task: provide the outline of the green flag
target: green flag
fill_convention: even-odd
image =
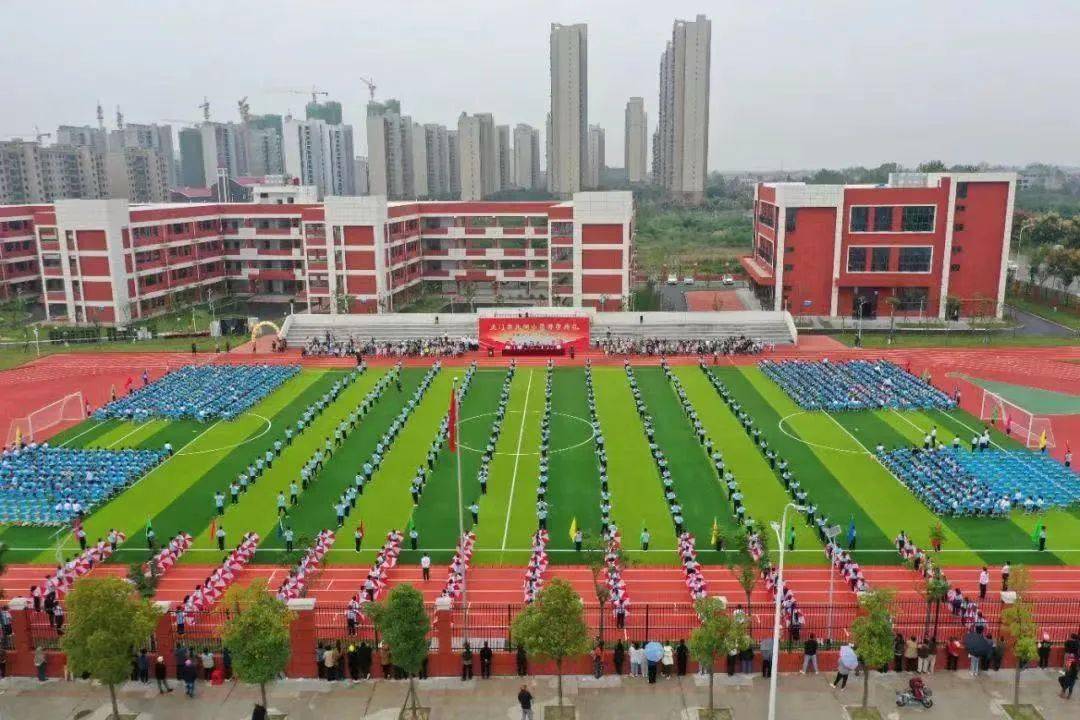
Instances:
[[[1036,526],[1031,536],[1032,543],[1037,543],[1040,534],[1044,523],[1039,522]]]
[[[412,515],[410,515],[410,516],[406,530],[407,534],[412,532],[414,528],[414,523]]]

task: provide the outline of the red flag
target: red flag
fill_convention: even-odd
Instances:
[[[210,532],[211,538],[216,538],[216,533],[217,527],[216,522],[216,518],[213,518],[210,527]]]
[[[456,387],[451,390],[449,414],[449,440],[448,445],[451,452],[457,452],[457,404]]]

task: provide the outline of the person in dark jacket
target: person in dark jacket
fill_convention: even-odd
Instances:
[[[747,647],[740,651],[739,655],[740,665],[740,672],[744,674],[753,674],[753,669],[754,649],[751,643]]]
[[[1005,654],[1005,644],[1003,639],[999,637],[992,640],[992,646],[990,654],[989,663],[990,669],[997,671],[1001,669],[1001,665]]]
[[[350,678],[355,682],[360,679],[360,668],[359,651],[356,645],[350,645],[348,648],[347,659]]]
[[[232,660],[231,653],[227,647],[224,647],[222,654],[222,665],[225,679],[231,680],[233,676],[232,665]]]
[[[519,676],[523,676],[527,675],[528,669],[528,663],[527,654],[523,644],[519,644],[516,651],[516,671]]]
[[[145,648],[140,651],[136,661],[138,672],[138,679],[140,683],[147,684],[149,683],[150,661]]]
[[[1071,699],[1072,694],[1077,678],[1080,673],[1080,662],[1074,659],[1070,663],[1063,674],[1059,678],[1059,684],[1062,689],[1060,696],[1063,698]]]
[[[482,679],[490,679],[491,675],[492,662],[493,658],[493,653],[487,641],[484,641],[480,653],[481,675]]]
[[[187,648],[181,645],[177,645],[174,650],[175,677],[178,682],[183,682],[183,670],[185,662],[189,657]]]
[[[533,716],[532,705],[533,697],[526,686],[522,685],[517,697],[522,713],[523,720],[532,720]]]
[[[182,678],[185,685],[185,694],[190,698],[195,698],[195,683],[198,676],[198,672],[193,660],[189,658],[184,663],[182,673]]]
[[[473,653],[467,640],[464,644],[462,654],[462,680],[465,681],[473,679]]]
[[[359,668],[362,679],[370,679],[371,675],[372,659],[372,648],[363,640],[357,650]]]
[[[1052,644],[1050,640],[1049,634],[1044,633],[1041,640],[1037,646],[1038,666],[1041,669],[1047,669],[1049,662],[1049,658],[1052,648]]]
[[[618,639],[613,649],[613,663],[615,672],[618,676],[623,674],[623,666],[625,658],[625,648],[621,639]]]
[[[167,667],[163,656],[158,656],[154,665],[154,674],[159,694],[170,693],[173,691],[167,681]]]
[[[685,676],[688,662],[688,649],[683,639],[680,639],[675,649],[675,653],[676,671],[678,676]]]
[[[901,633],[896,633],[894,640],[894,670],[898,673],[903,671],[904,654],[906,646],[905,639]]]

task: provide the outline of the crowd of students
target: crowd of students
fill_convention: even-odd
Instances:
[[[764,359],[758,363],[762,372],[773,380],[801,407],[808,410],[823,410],[834,411],[890,408],[905,409],[934,409],[949,410],[956,406],[955,400],[925,381],[887,361],[856,360],[837,363],[825,359],[821,361],[788,360],[777,362]]]
[[[585,376],[586,398],[592,432],[594,455],[597,463],[600,483],[600,512],[601,534],[605,541],[612,537],[618,530],[616,525],[611,521],[612,499],[608,483],[607,468],[607,458],[604,437],[597,412],[593,380],[591,369],[591,362],[587,359],[585,365]],[[578,528],[574,534],[573,540],[576,548],[580,549],[582,538],[582,532]]]
[[[448,568],[448,575],[442,592],[443,596],[456,600],[460,599],[464,590],[467,572],[470,566],[476,539],[475,533],[467,530],[458,540],[455,550]]]
[[[191,536],[185,532],[180,532],[166,543],[163,548],[142,567],[145,575],[153,574],[162,575],[174,566],[179,559],[190,547],[193,540]]]
[[[143,421],[153,418],[164,418],[172,420],[193,419],[202,422],[221,419],[230,420],[253,406],[299,372],[299,365],[245,365],[215,365],[185,366],[152,383],[143,386],[120,398],[115,399],[94,411],[93,418],[100,420],[113,419]]]
[[[830,541],[824,547],[824,551],[834,570],[839,573],[844,580],[849,586],[852,592],[859,593],[869,591],[870,587],[858,562],[854,559],[849,551],[842,548],[834,541]]]
[[[171,452],[171,447],[151,450],[133,449],[113,450],[52,447],[47,443],[39,444],[32,443],[5,449],[0,456],[0,524],[25,525],[65,525],[83,516],[118,493],[166,459]]]
[[[302,356],[322,356],[345,357],[353,356],[400,357],[456,357],[468,352],[478,350],[479,346],[477,339],[469,337],[452,338],[448,335],[433,338],[386,341],[378,341],[374,338],[365,341],[349,337],[341,339],[328,331],[321,337],[313,337],[301,348]]]
[[[384,542],[377,554],[372,566],[367,575],[363,584],[361,594],[357,597],[364,602],[375,602],[386,588],[388,580],[388,573],[396,566],[402,548],[403,534],[394,528],[388,533]]]
[[[707,582],[702,573],[700,564],[697,560],[696,542],[693,534],[687,532],[680,535],[678,539],[678,552],[684,571],[684,577],[686,585],[692,600],[697,600],[708,596]]]
[[[545,383],[545,397],[544,408],[541,418],[541,438],[539,449],[538,482],[537,489],[536,512],[538,529],[547,530],[548,507],[547,498],[550,442],[550,426],[552,406],[553,361],[549,359],[546,366]]]
[[[917,497],[936,514],[948,516],[1007,516],[1011,507],[1010,499],[994,491],[989,485],[966,470],[961,463],[957,451],[940,447],[928,449],[921,449],[917,447],[886,450],[881,445],[876,450],[879,460]]]
[[[524,590],[524,603],[531,603],[542,588],[544,575],[550,562],[546,550],[549,540],[548,530],[538,530],[533,535],[531,541],[531,554],[526,570],[523,590]]]
[[[638,387],[634,373],[629,360],[625,360],[624,369],[650,451],[663,485],[664,495],[675,530],[676,535],[680,535],[685,531],[681,504],[678,500],[674,482],[665,453],[655,440],[655,430],[652,417]],[[647,541],[643,541],[642,545],[647,545]],[[647,546],[642,548],[647,551]]]
[[[737,355],[753,355],[774,349],[774,344],[741,335],[709,340],[696,339],[640,338],[610,336],[592,340],[592,347],[602,350],[609,355],[642,355],[657,356],[702,355],[724,356]]]
[[[276,594],[279,599],[288,600],[302,597],[306,592],[311,576],[319,570],[319,565],[335,541],[335,533],[327,528],[318,533],[312,545],[308,548],[296,567],[290,570],[289,574],[278,587]]]
[[[209,610],[224,594],[227,589],[236,580],[237,576],[252,559],[259,543],[259,535],[253,532],[244,533],[240,543],[227,555],[219,566],[200,584],[196,586],[192,593],[185,596],[176,611],[177,635],[183,635],[187,626],[195,624],[194,612]]]
[[[484,450],[481,455],[481,459],[477,474],[477,478],[481,495],[486,495],[487,489],[490,465],[500,436],[508,405],[512,382],[516,369],[516,363],[512,360],[508,367],[501,387],[499,400],[494,419],[492,422],[488,440]]]

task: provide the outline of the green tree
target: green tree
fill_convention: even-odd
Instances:
[[[156,565],[152,559],[146,564],[149,570],[149,574],[143,572],[143,564],[139,563],[134,563],[130,564],[127,577],[142,598],[151,599],[155,594],[157,586],[160,580],[160,575]]]
[[[1017,662],[1014,683],[1013,705],[1019,705],[1019,697],[1021,673],[1025,665],[1033,660],[1037,654],[1037,634],[1038,628],[1034,613],[1034,603],[1030,595],[1032,583],[1028,569],[1022,566],[1013,568],[1009,581],[1010,590],[1015,593],[1015,602],[1005,607],[1001,613],[1001,621],[1004,634],[1010,640]]]
[[[567,658],[586,653],[590,650],[589,634],[581,598],[568,582],[559,578],[555,578],[539,592],[533,603],[525,607],[515,618],[512,624],[512,637],[515,644],[524,646],[529,657],[553,660],[556,666],[559,708],[563,708],[563,663]]]
[[[1068,297],[1067,290],[1080,270],[1080,250],[1073,250],[1059,246],[1047,251],[1045,260],[1047,274],[1058,281],[1064,294]]]
[[[1047,276],[1047,272],[1045,262],[1050,249],[1049,245],[1035,245],[1028,254],[1029,268],[1029,281],[1035,285],[1040,286]]]
[[[730,614],[718,598],[705,597],[695,601],[695,610],[700,620],[700,626],[692,631],[689,640],[689,652],[709,673],[709,697],[708,718],[713,718],[715,709],[714,692],[714,678],[717,659],[725,657],[730,653],[744,651],[752,642],[748,627],[748,616],[742,613]]]
[[[1028,232],[1027,236],[1030,243],[1034,246],[1053,246],[1062,243],[1065,233],[1065,222],[1059,214],[1052,212],[1038,216]]]
[[[104,684],[109,690],[114,720],[119,720],[120,715],[116,697],[115,687],[130,677],[132,657],[135,650],[147,644],[158,622],[160,612],[148,600],[138,597],[124,579],[117,577],[90,578],[77,580],[65,601],[69,619],[67,629],[61,640],[61,648],[66,655],[68,667],[74,676],[86,674]]]
[[[940,172],[944,172],[948,169],[945,163],[939,160],[933,160],[920,163],[916,168],[916,172],[925,173]]]
[[[366,604],[365,610],[372,619],[395,664],[409,675],[409,688],[405,703],[409,704],[413,720],[419,720],[418,696],[414,678],[420,673],[428,652],[427,636],[431,628],[431,622],[425,610],[422,593],[407,583],[394,587],[383,602]]]
[[[226,593],[225,606],[233,609],[222,628],[222,641],[231,653],[234,673],[242,682],[259,685],[262,705],[268,707],[266,685],[279,677],[287,666],[291,651],[290,626],[294,616],[285,603],[268,592],[265,580],[256,580],[246,587],[235,586]]]
[[[947,580],[935,564],[932,573],[919,581],[916,589],[926,602],[926,612],[924,624],[924,635],[931,636],[936,640],[941,603],[946,599],[950,586]],[[933,614],[932,627],[931,626],[931,614]]]
[[[869,693],[869,677],[873,668],[879,668],[887,664],[893,655],[894,634],[891,611],[891,605],[895,592],[891,589],[876,589],[865,593],[859,597],[860,614],[852,622],[850,633],[853,641],[864,664],[864,681],[862,703],[864,709],[868,707]]]
[[[734,553],[730,558],[729,567],[735,575],[738,582],[746,596],[747,607],[749,608],[753,591],[757,583],[764,565],[768,562],[768,553],[766,543],[765,533],[759,533],[762,545],[763,553],[760,560],[755,560],[745,542],[741,543]]]

